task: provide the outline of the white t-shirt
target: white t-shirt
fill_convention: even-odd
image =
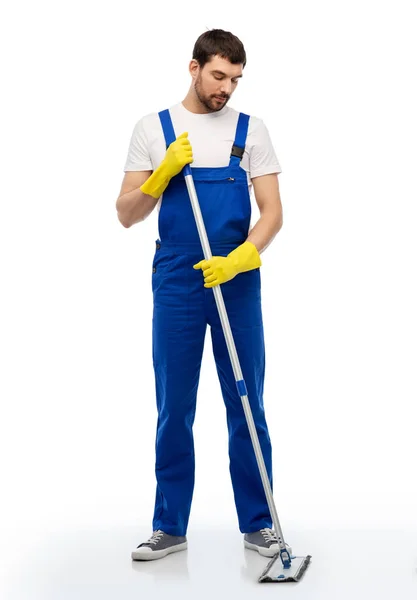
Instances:
[[[193,160],[190,167],[223,167],[229,165],[232,146],[234,142],[239,112],[227,105],[217,112],[200,114],[193,113],[186,109],[181,102],[169,108],[171,118],[176,137],[187,131],[193,154]],[[135,124],[131,138],[127,157],[123,172],[130,171],[154,170],[161,164],[166,152],[166,145],[161,124],[158,113],[154,112],[144,116]],[[254,116],[250,116],[245,150],[240,165],[247,173],[249,190],[251,191],[251,179],[263,175],[282,172],[266,126],[262,120]],[[162,195],[158,203],[158,211],[162,200]]]

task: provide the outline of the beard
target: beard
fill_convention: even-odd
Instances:
[[[229,96],[221,96],[225,100],[222,102],[218,102],[214,96],[209,96],[204,93],[202,89],[201,80],[201,75],[199,75],[196,80],[194,87],[195,92],[200,103],[210,112],[216,112],[222,109],[227,103],[230,98]]]

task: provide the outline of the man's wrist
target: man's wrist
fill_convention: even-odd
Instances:
[[[261,266],[261,260],[257,249],[255,245],[251,242],[246,241],[231,252],[228,256],[237,272],[243,272],[257,268]]]

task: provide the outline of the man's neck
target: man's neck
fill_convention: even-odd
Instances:
[[[196,114],[210,114],[215,111],[208,110],[200,101],[196,95],[190,90],[182,102],[182,104],[186,110]]]

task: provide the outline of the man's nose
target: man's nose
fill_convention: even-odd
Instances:
[[[221,88],[221,92],[224,94],[229,96],[231,93],[232,86],[230,81],[229,80],[225,82],[222,82]]]

